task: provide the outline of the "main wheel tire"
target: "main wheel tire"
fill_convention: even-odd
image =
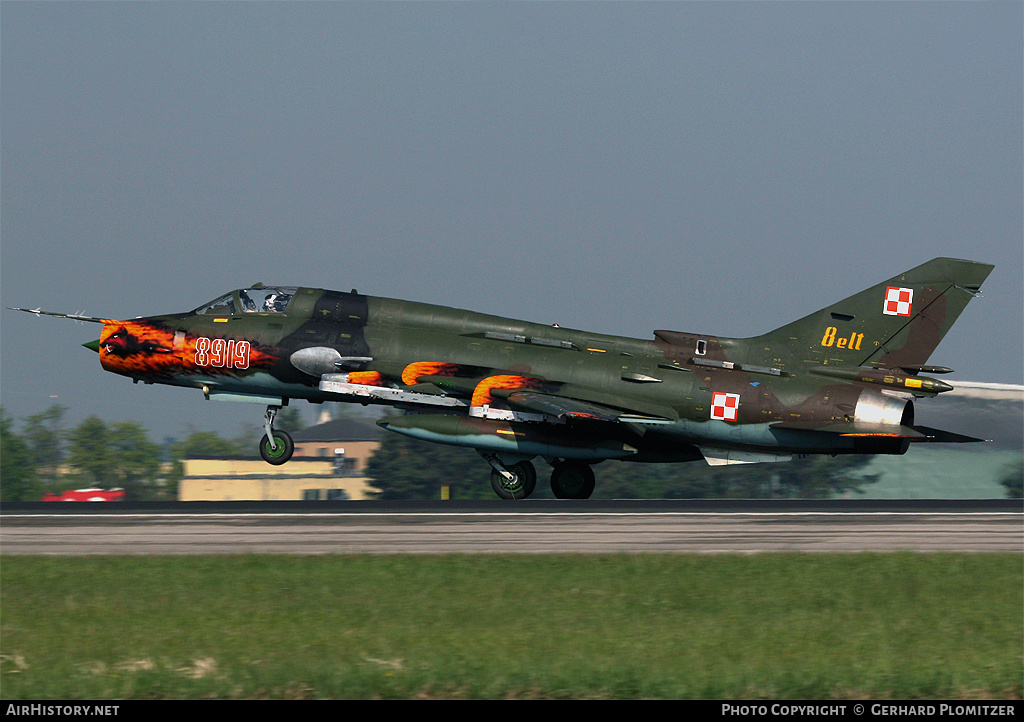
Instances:
[[[288,433],[280,430],[273,431],[274,441],[274,446],[277,448],[272,448],[268,436],[264,435],[260,442],[259,448],[262,458],[268,463],[275,465],[280,465],[286,463],[292,456],[294,452],[294,442]]]
[[[491,482],[493,490],[500,498],[509,500],[514,499],[525,499],[534,491],[536,484],[536,471],[534,466],[529,460],[505,467],[515,477],[511,480],[507,479],[494,468],[491,472]]]
[[[554,466],[551,477],[551,488],[555,497],[561,499],[588,499],[592,494],[595,487],[595,475],[590,465],[580,462],[564,462]]]

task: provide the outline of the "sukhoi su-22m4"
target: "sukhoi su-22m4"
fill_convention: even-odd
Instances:
[[[285,464],[295,448],[287,432],[274,429],[275,414],[292,399],[387,405],[397,412],[378,422],[385,429],[422,440],[476,449],[491,468],[491,483],[498,496],[512,500],[529,496],[536,484],[535,458],[551,464],[551,488],[558,498],[588,498],[595,487],[593,464],[601,461],[743,463],[784,460],[807,454],[902,454],[914,443],[979,441],[970,437],[915,424],[914,399],[950,391],[951,385],[932,377],[952,370],[927,364],[931,354],[994,267],[974,261],[937,258],[784,326],[752,338],[728,338],[699,333],[659,330],[648,340],[598,334],[433,305],[313,288],[256,285],[229,292],[187,313],[118,320],[17,309],[104,324],[100,339],[85,345],[98,352],[103,369],[138,381],[199,389],[207,399],[257,402],[267,407],[259,453],[271,464]]]

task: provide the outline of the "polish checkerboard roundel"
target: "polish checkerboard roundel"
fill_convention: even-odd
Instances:
[[[739,400],[739,394],[716,392],[713,395],[711,410],[711,419],[716,420],[736,421],[738,412]]]
[[[913,289],[894,287],[887,287],[883,310],[884,315],[907,316],[911,315],[913,295]]]

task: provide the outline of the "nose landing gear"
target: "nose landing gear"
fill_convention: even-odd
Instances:
[[[534,491],[536,484],[536,473],[535,468],[529,460],[524,460],[517,463],[507,464],[500,460],[497,454],[478,451],[485,460],[492,466],[491,477],[492,488],[500,498],[509,500],[526,498]]]
[[[273,465],[280,465],[286,463],[292,456],[294,452],[294,443],[291,437],[287,432],[273,429],[273,423],[281,406],[268,406],[264,418],[264,424],[265,434],[260,441],[259,450],[262,457],[265,461]]]

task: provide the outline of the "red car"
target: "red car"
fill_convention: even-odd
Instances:
[[[125,493],[123,489],[117,488],[107,490],[96,488],[81,489],[65,491],[61,493],[47,493],[43,495],[42,501],[46,501],[87,502],[95,501],[112,502],[124,501]]]

